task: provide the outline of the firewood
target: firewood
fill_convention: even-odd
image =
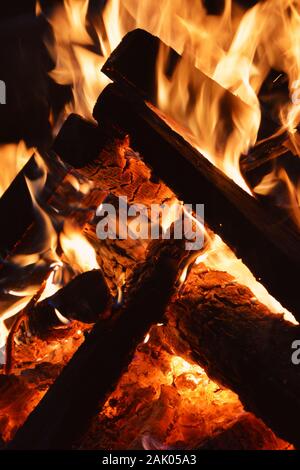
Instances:
[[[104,202],[110,202],[118,211],[118,197],[127,197],[128,205],[140,203],[149,208],[152,203],[161,204],[174,198],[173,192],[155,176],[142,160],[139,154],[130,148],[128,137],[124,133],[120,134],[113,126],[102,126],[102,133],[108,135],[105,145],[95,160],[79,170],[80,175],[94,183],[93,195],[99,191],[106,194]],[[97,256],[97,260],[114,295],[118,294],[117,290],[131,273],[137,263],[145,259],[146,252],[149,240],[133,240],[129,238],[124,240],[114,239],[99,240],[96,234],[97,217],[94,217],[96,208],[100,201],[93,201],[94,209],[93,215],[84,228],[84,233],[94,248]],[[86,199],[90,199],[89,194]]]
[[[99,127],[91,123],[76,115],[71,115],[66,121],[63,126],[53,145],[53,151],[48,154],[43,153],[43,157],[49,168],[47,183],[43,193],[43,199],[47,201],[59,186],[63,179],[66,175],[68,170],[59,162],[55,153],[59,156],[62,161],[69,164],[73,167],[77,168],[88,164],[90,160],[95,159],[104,145],[104,137]],[[23,236],[25,232],[34,221],[34,214],[31,197],[26,183],[25,178],[34,178],[39,170],[34,155],[19,173],[5,192],[0,199],[0,216],[3,221],[10,220],[6,225],[6,229],[1,231],[0,238],[0,255],[5,256]],[[17,214],[13,218],[11,214]]]
[[[292,310],[296,317],[300,318],[299,310],[298,281],[300,266],[300,235],[288,222],[260,205],[255,199],[246,193],[231,180],[215,167],[166,123],[155,110],[135,97],[131,98],[129,90],[125,92],[115,85],[109,85],[100,96],[94,111],[94,116],[99,123],[112,122],[130,135],[132,147],[140,152],[146,162],[175,193],[179,199],[191,204],[205,203],[205,218],[208,226],[224,240],[243,261],[268,290],[276,298],[286,307]]]
[[[202,443],[198,450],[284,450],[289,448],[289,445],[285,442],[277,438],[271,430],[266,427],[262,421],[256,418],[251,413],[246,413],[232,424],[229,428],[207,440],[206,442]]]
[[[34,154],[12,182],[0,199],[0,214],[2,222],[9,221],[5,226],[5,230],[2,230],[0,236],[0,253],[3,258],[22,237],[26,231],[34,221],[34,212],[32,204],[32,200],[27,186],[25,178],[34,179],[39,175],[40,171],[35,158]],[[64,178],[66,171],[54,155],[48,155],[44,154],[44,159],[49,168],[50,175],[43,191],[43,198],[47,199],[53,192]]]
[[[104,145],[105,140],[105,136],[97,125],[88,121],[76,114],[71,114],[64,123],[52,146],[53,150],[66,162],[76,168],[80,168],[85,166],[97,157]]]
[[[110,318],[98,322],[83,344],[75,354],[60,376],[17,434],[14,440],[9,447],[13,449],[50,449],[67,448],[84,430],[89,420],[104,403],[109,393],[115,385],[124,369],[128,367],[136,347],[148,331],[151,324],[161,320],[168,302],[172,294],[181,264],[186,256],[185,243],[181,240],[164,240],[154,242],[151,246],[146,261],[139,265],[128,284],[128,293],[125,300],[121,306],[113,310]]]
[[[246,408],[260,418],[280,437],[299,446],[299,431],[300,401],[299,397],[300,383],[300,369],[292,363],[292,342],[300,337],[300,327],[285,321],[282,315],[272,313],[263,305],[256,300],[248,288],[237,284],[229,274],[207,270],[203,265],[198,265],[191,273],[177,300],[169,308],[167,314],[170,329],[166,335],[165,342],[170,341],[177,354],[192,358],[201,365],[212,379],[236,392]]]
[[[177,64],[183,58],[173,49],[168,47],[157,37],[152,35],[146,31],[141,29],[137,29],[128,33],[123,39],[116,49],[112,53],[102,68],[102,72],[110,78],[113,82],[119,83],[155,104],[156,100],[157,87],[156,80],[156,68],[159,52],[163,50],[168,59],[166,74],[171,76]],[[204,84],[209,93],[221,97],[220,104],[220,112],[218,125],[223,128],[222,132],[224,132],[224,123],[226,120],[226,128],[230,132],[230,118],[227,111],[229,106],[235,109],[243,109],[248,108],[248,105],[195,67],[191,61],[189,72],[191,79],[191,83],[195,84],[199,87]]]
[[[35,334],[44,335],[53,328],[61,326],[63,322],[59,317],[60,314],[65,319],[66,323],[71,320],[78,320],[84,323],[95,323],[108,310],[111,300],[111,296],[101,271],[99,270],[94,270],[79,275],[50,297],[36,304],[34,308],[28,313],[28,325],[30,330]]]

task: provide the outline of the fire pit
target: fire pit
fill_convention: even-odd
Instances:
[[[94,2],[65,0],[63,4],[36,3],[37,36],[45,43],[46,60],[53,90],[49,95],[50,115],[46,118],[49,134],[41,141],[33,138],[0,146],[2,162],[0,212],[4,220],[12,220],[0,236],[1,259],[0,324],[1,367],[0,382],[0,435],[2,449],[21,450],[79,449],[84,450],[291,450],[299,447],[298,415],[300,411],[299,388],[300,384],[299,353],[300,346],[298,281],[300,269],[299,247],[298,158],[298,45],[300,30],[298,2],[281,0],[257,2],[251,7],[240,2],[213,2],[159,1],[120,1]],[[26,28],[25,17],[18,20]]]

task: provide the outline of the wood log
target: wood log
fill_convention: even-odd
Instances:
[[[102,68],[102,72],[115,82],[120,84],[142,97],[156,104],[157,85],[156,72],[157,59],[160,51],[164,51],[164,56],[168,57],[166,74],[170,77],[176,66],[182,59],[180,55],[173,49],[164,44],[158,37],[154,36],[142,29],[137,29],[128,33],[123,39],[116,49],[112,53]],[[226,119],[226,124],[225,128],[230,132],[230,124],[228,121],[228,107],[236,109],[244,109],[249,107],[236,96],[225,89],[190,63],[190,69],[191,83],[196,84],[199,88],[204,85],[206,90],[213,95],[222,97],[220,101],[219,118],[218,126],[222,127],[224,132],[224,122]]]
[[[254,298],[250,290],[237,284],[229,274],[208,270],[202,264],[193,269],[177,300],[169,308],[167,314],[170,329],[166,334],[165,343],[171,343],[177,354],[194,359],[201,365],[212,379],[236,392],[246,408],[260,418],[280,437],[299,447],[300,387],[300,368],[292,363],[292,342],[300,337],[300,327],[285,321],[282,315],[272,313]],[[177,335],[178,340],[177,345],[175,339]]]
[[[58,187],[67,173],[68,169],[62,165],[56,155],[57,154],[64,163],[68,163],[73,167],[78,168],[88,164],[90,160],[95,159],[104,145],[104,136],[100,129],[96,126],[77,115],[71,115],[64,124],[53,145],[53,151],[42,154],[49,169],[46,187],[43,192],[42,198],[47,201]],[[34,221],[34,213],[32,205],[32,200],[25,179],[26,177],[33,178],[38,174],[39,170],[34,155],[22,169],[5,192],[0,199],[0,215],[2,221],[10,221],[6,225],[6,229],[1,231],[0,238],[0,253],[3,258],[22,237],[26,231]],[[17,214],[13,218],[11,214]]]
[[[299,157],[294,144],[287,132],[283,132],[256,144],[247,154],[241,157],[240,164],[241,171],[248,184],[254,191],[261,204],[268,203],[270,208],[276,207],[282,213],[282,217],[291,217],[292,207],[287,208],[285,201],[289,199],[289,195],[290,189],[283,184],[282,190],[284,192],[279,196],[276,190],[274,195],[271,191],[263,196],[255,192],[255,187],[261,182],[263,178],[270,174],[275,175],[281,168],[287,173],[295,185],[299,178],[300,174],[300,166]],[[298,139],[299,133],[299,129],[293,137],[293,139]]]
[[[229,428],[217,434],[201,444],[198,450],[287,450],[289,445],[277,438],[272,431],[265,426],[265,424],[250,413],[246,413],[232,424]]]
[[[127,299],[112,315],[108,320],[98,322],[86,340],[73,357],[55,383],[44,398],[35,409],[22,428],[18,431],[14,440],[9,447],[13,449],[57,449],[68,448],[83,431],[87,425],[90,418],[95,414],[97,407],[101,407],[123,371],[130,362],[136,347],[148,330],[151,324],[161,319],[174,288],[180,266],[187,253],[183,241],[173,240],[155,241],[150,249],[146,261],[137,268],[129,283]]]
[[[214,136],[220,148],[223,142],[227,140],[226,136],[230,135],[234,126],[231,116],[231,110],[241,114],[249,112],[249,107],[245,102],[205,74],[194,65],[194,58],[189,53],[187,48],[181,57],[176,51],[165,44],[157,37],[140,28],[128,33],[107,60],[101,71],[108,76],[112,81],[119,84],[128,91],[138,95],[157,106],[157,66],[159,55],[165,58],[164,72],[168,79],[172,80],[176,67],[180,61],[185,61],[189,76],[189,89],[187,90],[190,100],[189,107],[196,101],[199,91],[207,96],[207,100],[211,99],[216,107],[216,96],[219,100],[216,112],[218,116],[214,129]],[[275,122],[270,113],[266,112],[263,116],[263,120],[259,134],[261,139],[268,137],[281,127],[280,123]],[[180,122],[181,126],[186,126],[186,122]]]
[[[31,196],[28,189],[25,178],[34,179],[40,174],[40,171],[35,158],[33,155],[11,183],[0,199],[0,216],[4,223],[7,221],[5,230],[2,230],[0,236],[0,252],[2,257],[5,257],[7,254],[22,237],[34,220],[34,213]],[[42,197],[47,199],[63,179],[66,173],[66,171],[58,161],[54,154],[44,154],[45,161],[49,168],[49,177],[46,185],[43,191]]]
[[[153,203],[161,204],[174,198],[173,192],[155,176],[142,160],[139,154],[130,148],[128,138],[111,126],[101,126],[101,132],[107,135],[106,143],[97,158],[86,166],[77,171],[94,184],[93,195],[99,190],[106,194],[106,201],[116,205],[118,211],[118,196],[127,197],[128,205],[141,203],[148,207]],[[99,240],[96,234],[97,218],[94,217],[98,202],[93,200],[94,214],[84,228],[84,233],[95,249],[97,256],[97,260],[114,295],[123,282],[131,273],[137,263],[144,260],[149,240],[137,240],[127,239],[123,240],[113,239]]]
[[[130,135],[132,147],[140,152],[146,162],[175,193],[179,199],[191,204],[205,203],[205,218],[209,227],[223,239],[269,291],[275,297],[285,306],[293,311],[295,317],[300,318],[299,298],[297,294],[300,265],[300,237],[285,219],[279,219],[260,205],[256,200],[245,192],[215,167],[167,124],[154,109],[136,98],[131,99],[129,91],[124,92],[115,85],[109,85],[100,96],[94,111],[94,116],[100,123],[109,121],[114,123]]]
[[[94,323],[107,312],[111,303],[111,295],[103,276],[101,270],[95,270],[79,275],[50,297],[38,303],[29,313],[28,325],[31,332],[40,336],[44,336],[50,329],[63,325],[55,311],[55,308],[66,320],[78,320],[84,323]]]
[[[70,114],[64,123],[52,146],[53,150],[58,154],[63,161],[68,163],[75,168],[81,168],[89,164],[92,160],[96,159],[104,145],[106,136],[96,124],[89,121],[76,114]]]

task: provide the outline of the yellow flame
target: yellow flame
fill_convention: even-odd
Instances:
[[[99,265],[97,261],[96,254],[94,249],[82,234],[79,229],[68,222],[66,222],[63,231],[60,235],[60,242],[62,249],[64,253],[64,257],[74,270],[78,269],[76,270],[79,272],[85,272],[94,269],[99,269]]]
[[[127,32],[135,28],[142,28],[157,36],[183,56],[176,68],[171,79],[165,73],[168,56],[166,49],[160,51],[157,67],[157,96],[159,108],[186,128],[186,137],[190,132],[196,138],[197,146],[201,153],[223,171],[247,192],[252,194],[240,172],[239,163],[240,155],[247,152],[256,140],[261,118],[258,92],[271,67],[287,73],[292,99],[296,91],[297,99],[282,108],[280,113],[283,126],[289,130],[296,149],[299,151],[299,142],[294,131],[300,117],[300,37],[298,33],[300,28],[299,0],[266,0],[245,11],[230,0],[225,0],[223,12],[219,15],[209,15],[202,2],[190,2],[186,0],[162,0],[158,3],[151,0],[108,0],[102,14],[91,17],[88,13],[89,0],[64,0],[64,6],[56,9],[49,20],[54,32],[54,43],[47,44],[57,65],[50,75],[59,83],[73,85],[73,102],[68,104],[63,117],[73,111],[91,119],[93,107],[99,94],[109,81],[100,71],[102,65]],[[241,99],[240,105],[228,99],[222,88],[216,86],[206,75]],[[195,75],[193,67],[203,72]]]
[[[65,0],[64,5],[55,9],[53,15],[49,19],[54,35],[54,43],[47,41],[46,45],[52,57],[56,64],[55,69],[50,72],[50,76],[59,84],[72,85],[73,97],[73,102],[67,105],[59,122],[58,127],[66,116],[73,111],[92,121],[92,110],[101,91],[110,81],[105,75],[100,72],[105,60],[121,40],[126,31],[121,32],[119,0],[109,0],[103,12],[102,21],[97,15],[94,19],[94,28],[95,34],[98,38],[99,44],[95,43],[87,29],[88,23],[88,0]],[[98,48],[98,52],[91,50],[91,46]]]
[[[196,264],[205,263],[206,266],[212,269],[220,270],[231,274],[239,284],[246,286],[251,290],[257,300],[261,302],[269,308],[271,312],[276,313],[284,314],[284,318],[291,323],[298,324],[298,323],[292,314],[279,303],[275,298],[271,296],[263,285],[256,279],[248,268],[243,264],[242,260],[238,259],[235,255],[219,236],[215,235],[207,249],[196,259]]]
[[[23,167],[27,162],[31,156],[34,152],[34,148],[28,148],[24,142],[22,140],[17,144],[12,143],[8,144],[0,145],[0,197],[4,193],[18,173]]]

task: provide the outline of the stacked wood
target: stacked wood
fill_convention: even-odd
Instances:
[[[298,424],[300,413],[299,391],[300,387],[300,369],[292,363],[292,342],[300,337],[300,327],[285,321],[282,315],[273,314],[254,298],[250,290],[236,283],[230,274],[207,270],[202,264],[193,270],[175,302],[169,307],[167,315],[170,330],[166,329],[166,334],[176,353],[193,359],[203,367],[212,379],[236,392],[246,408],[262,419],[280,437],[299,446],[299,437]],[[173,342],[177,336],[178,341]]]
[[[95,323],[109,308],[111,301],[111,295],[101,271],[99,269],[81,274],[71,281],[64,287],[48,298],[40,302],[30,311],[28,321],[30,330],[33,334],[46,335],[54,328],[61,326],[63,322],[67,323],[73,320],[78,320],[84,323]]]
[[[246,413],[236,394],[220,386],[209,379],[204,370],[192,361],[187,361],[177,355],[170,338],[166,338],[167,324],[151,327],[146,341],[140,344],[128,369],[121,377],[116,388],[109,397],[101,411],[93,419],[91,425],[78,446],[81,449],[97,450],[102,449],[120,450],[127,449],[165,450],[227,447],[233,449],[277,449],[286,448],[287,444],[277,438],[267,426],[250,413]]]
[[[192,204],[205,203],[205,220],[209,227],[222,238],[276,299],[292,311],[299,319],[299,298],[297,294],[297,281],[300,269],[300,257],[299,253],[300,235],[285,218],[280,218],[259,204],[257,200],[245,192],[215,167],[167,124],[153,108],[135,98],[130,99],[130,92],[124,92],[115,85],[109,85],[100,96],[93,115],[101,123],[109,121],[113,122],[130,135],[133,148],[140,151],[145,160],[173,191],[179,199]]]
[[[15,360],[14,367],[10,375],[0,374],[0,435],[4,442],[10,441],[19,427],[22,426],[26,419],[58,376],[65,365],[70,359],[75,351],[84,340],[84,336],[83,332],[86,327],[81,323],[75,321],[68,328],[55,330],[55,336],[51,339],[44,341],[36,337],[27,337],[25,342],[20,334],[18,344],[15,345]]]
[[[128,205],[142,203],[148,208],[153,203],[160,204],[173,200],[175,195],[165,184],[153,175],[152,171],[146,166],[138,152],[134,152],[130,147],[128,136],[109,126],[106,129],[103,125],[102,132],[107,134],[106,145],[95,160],[79,171],[82,176],[93,182],[93,189],[91,195],[104,192],[109,199],[105,201],[114,203],[118,212],[118,197],[127,197]],[[98,204],[93,203],[94,213],[84,228],[84,233],[92,244],[96,252],[98,262],[102,269],[112,292],[116,295],[122,284],[131,273],[137,263],[145,259],[146,251],[149,240],[133,240],[129,238],[125,240],[113,239],[99,240],[96,235],[96,228],[97,220],[94,216]]]
[[[16,449],[49,449],[66,448],[81,434],[98,407],[102,407],[108,395],[116,384],[123,370],[127,368],[133,356],[136,347],[146,334],[152,324],[161,320],[168,302],[173,291],[180,267],[186,255],[184,240],[162,240],[153,243],[150,248],[146,260],[138,266],[128,284],[128,293],[123,304],[114,311],[109,319],[98,322],[86,340],[73,357],[49,391],[32,413],[24,425],[17,433],[15,438],[9,447]]]
[[[263,207],[214,167],[163,119],[154,108],[146,105],[143,101],[145,97],[153,101],[152,85],[149,86],[149,76],[156,77],[153,72],[159,49],[167,47],[158,39],[141,30],[135,30],[127,35],[105,64],[103,70],[110,78],[120,85],[120,88],[109,86],[100,97],[94,111],[94,117],[102,123],[108,120],[118,125],[130,134],[134,147],[138,148],[144,156],[145,160],[174,192],[182,199],[191,203],[206,203],[206,220],[213,231],[221,236],[276,298],[297,314],[299,310],[299,302],[295,293],[297,289],[296,280],[299,274],[299,233],[282,212]],[[193,70],[191,74],[199,76],[200,82],[210,82],[209,86],[231,103],[230,106],[238,107],[244,105],[237,97],[224,90],[199,71]],[[288,273],[288,281],[285,274],[281,280],[278,276],[280,272]],[[228,118],[226,111],[224,119]]]

